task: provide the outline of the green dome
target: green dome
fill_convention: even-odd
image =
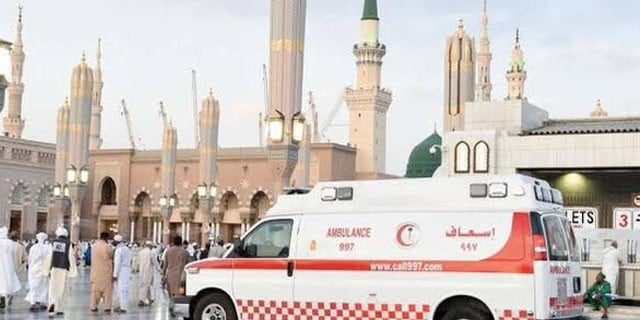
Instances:
[[[432,177],[437,168],[441,165],[441,148],[435,148],[436,152],[432,155],[429,150],[435,145],[442,145],[442,137],[436,132],[435,132],[418,144],[412,151],[409,158],[405,177],[409,178]]]

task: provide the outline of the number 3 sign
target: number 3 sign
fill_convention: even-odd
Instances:
[[[618,208],[614,210],[614,228],[620,230],[640,229],[640,210],[636,210],[629,208]]]

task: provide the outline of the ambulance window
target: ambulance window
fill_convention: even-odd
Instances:
[[[293,221],[291,220],[271,220],[263,223],[255,229],[248,235],[244,238],[243,245],[242,256],[246,258],[285,258],[289,256],[289,252]]]
[[[580,253],[578,247],[577,241],[573,230],[567,218],[561,218],[565,233],[567,237],[567,241],[569,246],[571,258],[571,261],[580,261]]]
[[[565,239],[564,231],[561,223],[559,219],[555,216],[548,216],[543,218],[543,222],[546,235],[550,261],[568,261],[569,256],[569,251],[567,247],[567,243]]]

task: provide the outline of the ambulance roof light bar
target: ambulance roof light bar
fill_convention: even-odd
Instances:
[[[508,193],[508,187],[507,183],[501,182],[494,182],[489,184],[479,183],[474,183],[470,184],[470,198],[486,198],[487,196],[491,198],[503,198],[507,197]]]
[[[321,201],[333,201],[338,200],[343,201],[348,200],[352,200],[354,192],[352,187],[323,187],[321,193]]]

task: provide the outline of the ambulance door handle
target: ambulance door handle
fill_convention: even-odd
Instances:
[[[292,277],[293,276],[294,266],[294,262],[292,261],[288,261],[287,268],[287,275],[288,277]]]

